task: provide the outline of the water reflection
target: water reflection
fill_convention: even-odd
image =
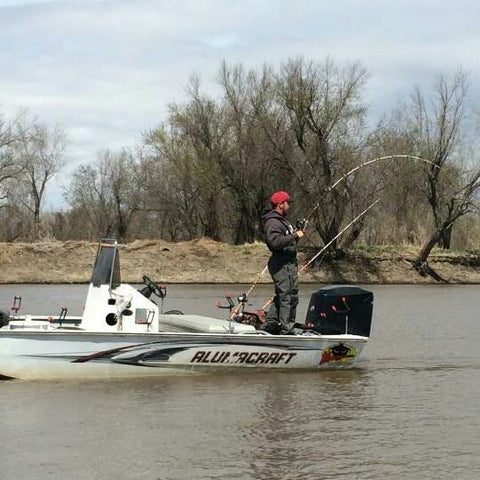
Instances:
[[[362,370],[351,370],[347,371],[326,371],[315,374],[310,373],[291,375],[287,374],[273,375],[263,381],[259,386],[250,424],[242,429],[242,437],[245,444],[258,446],[249,450],[251,470],[255,472],[255,478],[265,479],[280,478],[303,478],[307,475],[320,475],[336,466],[331,457],[332,451],[342,451],[345,437],[351,434],[351,425],[363,418],[363,411],[369,407],[374,390],[370,376]]]

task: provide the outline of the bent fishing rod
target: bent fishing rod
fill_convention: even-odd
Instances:
[[[345,180],[351,175],[361,169],[379,161],[400,159],[419,160],[424,162],[436,168],[441,168],[436,164],[429,160],[419,156],[406,154],[394,154],[390,155],[374,158],[361,163],[343,175],[336,181],[331,185],[325,189],[325,196],[316,203],[305,220],[308,222],[317,209],[318,209],[325,199],[326,195],[336,188],[341,182]]]
[[[420,156],[405,154],[392,154],[387,156],[377,157],[361,163],[343,175],[325,190],[325,194],[314,206],[304,221],[304,225],[308,224],[308,222],[317,209],[318,209],[325,199],[326,195],[335,189],[341,182],[346,180],[351,175],[361,169],[379,161],[400,159],[419,160],[424,162],[434,167],[441,168],[433,162]],[[269,266],[265,266],[249,289],[245,296],[248,297],[267,270]],[[238,312],[242,304],[240,301],[232,311],[230,318],[233,318]]]

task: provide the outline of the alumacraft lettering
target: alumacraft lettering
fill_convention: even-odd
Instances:
[[[227,351],[197,351],[193,356],[190,363],[202,363],[215,364],[224,363],[255,364],[288,364],[297,353],[295,352],[285,352],[281,353],[277,352],[250,352],[246,351],[240,352],[235,352],[231,353]]]

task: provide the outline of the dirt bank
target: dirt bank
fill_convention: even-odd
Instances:
[[[155,280],[164,283],[250,283],[256,280],[268,260],[269,254],[265,246],[261,243],[239,246],[227,245],[204,239],[194,241],[177,243],[143,240],[120,246],[122,279],[130,283],[140,283],[143,273]],[[89,281],[97,247],[96,243],[70,241],[28,244],[24,243],[0,243],[0,255],[1,283],[84,283]],[[372,283],[390,284],[401,283],[437,283],[430,277],[422,277],[412,269],[411,262],[415,252],[407,249],[377,249],[372,251],[360,250],[351,251],[342,259],[321,262],[320,268],[300,274],[300,282],[365,284]],[[439,251],[431,256],[428,264],[450,283],[480,283],[480,255],[464,253],[443,253]],[[264,283],[270,282],[268,273],[259,280]],[[300,264],[304,264],[306,253],[300,253]]]

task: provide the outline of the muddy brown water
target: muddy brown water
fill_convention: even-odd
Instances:
[[[480,331],[479,286],[374,286],[375,303],[372,336],[355,370],[299,373],[262,372],[116,381],[64,381],[60,382],[0,381],[0,479],[291,479],[480,478]],[[86,286],[59,285],[53,286],[5,285],[0,287],[0,308],[10,307],[14,295],[22,295],[22,310],[54,315],[65,304],[71,314],[81,314]],[[187,313],[223,314],[214,305],[225,290],[241,293],[243,286],[171,285],[163,309],[180,309]],[[312,286],[302,286],[299,319],[304,317]],[[258,286],[251,301],[260,304],[269,296],[270,286]]]

